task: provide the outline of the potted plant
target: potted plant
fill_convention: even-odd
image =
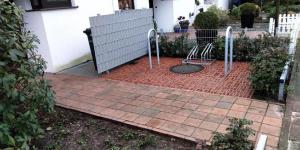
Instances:
[[[212,37],[217,37],[218,33],[217,29],[218,29],[219,24],[219,20],[217,15],[215,13],[211,12],[202,12],[204,13],[199,13],[196,17],[193,25],[196,30],[196,35],[198,44],[203,44],[203,42],[207,43],[208,42],[213,42],[212,39],[216,39]]]
[[[176,19],[178,19],[180,27],[180,31],[183,32],[187,32],[189,27],[190,22],[188,21],[190,20],[185,20],[185,17],[184,16],[180,16]]]
[[[259,14],[257,14],[258,6],[256,4],[252,3],[245,3],[241,5],[240,5],[241,21],[241,27],[244,28],[253,28],[254,21],[255,17]]]
[[[181,28],[180,27],[179,23],[178,25],[177,23],[174,27],[174,31],[175,33],[179,33]]]

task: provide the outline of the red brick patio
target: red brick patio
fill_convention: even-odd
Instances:
[[[244,62],[234,62],[233,66],[234,68],[232,72],[226,77],[224,75],[224,61],[218,61],[209,66],[205,67],[205,69],[200,72],[189,74],[178,74],[170,72],[169,69],[170,67],[175,65],[180,64],[182,59],[176,58],[167,58],[165,57],[161,58],[161,66],[154,65],[154,67],[151,71],[149,68],[147,56],[137,60],[137,64],[124,65],[116,69],[112,69],[110,74],[104,74],[101,78],[124,81],[128,82],[167,87],[182,89],[186,89],[195,91],[199,91],[226,95],[243,97],[250,98],[253,94],[250,83],[248,79],[249,75],[249,67],[248,63]],[[153,62],[156,63],[156,58],[153,58]]]
[[[227,96],[187,90],[153,86],[149,85],[137,84],[126,82],[83,77],[62,74],[58,75],[48,74],[45,76],[52,81],[53,88],[56,92],[56,105],[76,110],[97,116],[113,120],[127,124],[182,138],[189,140],[204,139],[210,140],[214,131],[222,132],[226,132],[225,130],[228,125],[228,117],[246,118],[255,122],[251,127],[256,131],[256,135],[250,138],[255,141],[260,133],[268,134],[268,139],[267,144],[269,149],[276,149],[278,146],[278,142],[281,129],[284,105],[269,103],[267,102],[244,98],[239,97]]]

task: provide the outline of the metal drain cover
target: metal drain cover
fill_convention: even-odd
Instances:
[[[181,65],[172,66],[170,69],[171,72],[182,74],[186,74],[198,72],[204,69],[205,68],[201,65],[184,64],[179,64]]]

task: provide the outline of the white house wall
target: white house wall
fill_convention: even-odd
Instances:
[[[177,18],[180,16],[184,16],[185,18],[190,20],[191,18],[189,16],[190,13],[194,13],[196,8],[195,1],[196,0],[174,0],[173,5],[174,13],[173,24],[175,25],[177,22]]]
[[[173,0],[153,0],[154,13],[154,17],[157,23],[158,29],[159,31],[163,30],[165,32],[171,32],[173,31],[174,23],[174,13],[173,4]]]
[[[135,9],[148,9],[149,7],[149,0],[134,0]]]
[[[222,9],[224,10],[228,10],[229,6],[229,0],[218,0],[218,2],[217,6]]]
[[[32,12],[29,14],[27,13],[24,15],[24,19],[27,24],[25,24],[26,29],[30,31],[38,37],[39,39],[40,44],[36,43],[38,46],[38,54],[40,54],[44,59],[47,63],[47,71],[55,70],[54,69],[53,62],[49,48],[49,44],[47,38],[46,32],[44,27],[44,23],[43,19],[42,14],[41,12]]]
[[[76,3],[79,7],[76,9],[70,9],[51,11],[47,11],[43,12],[43,17],[49,45],[52,58],[54,59],[53,64],[57,71],[70,67],[91,58],[86,56],[90,55],[90,50],[87,38],[83,31],[90,26],[89,23],[89,17],[98,14],[110,14],[114,12],[113,3],[104,3],[108,0],[89,0],[95,2],[89,2],[88,4],[86,0],[76,0]],[[87,58],[81,58],[85,56]]]
[[[41,11],[33,11],[25,13],[25,20],[27,23],[26,28],[36,34],[39,38],[41,42],[38,46],[38,51],[47,62],[47,72],[57,72],[66,68],[73,66],[89,59],[90,59],[90,50],[87,38],[83,31],[90,26],[89,23],[89,17],[98,14],[110,14],[119,9],[117,0],[72,0],[73,6],[78,6],[78,8],[66,9],[55,10]],[[16,0],[16,4],[27,10],[32,8],[28,6],[28,2],[30,5],[30,0]]]

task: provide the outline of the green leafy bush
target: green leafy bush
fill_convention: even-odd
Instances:
[[[250,68],[250,76],[249,78],[255,91],[259,93],[262,93],[269,96],[273,96],[277,93],[279,85],[279,79],[285,65],[285,64],[288,60],[288,55],[286,49],[282,47],[276,47],[278,48],[271,47],[267,47],[263,49],[256,55],[251,63]]]
[[[210,148],[212,150],[251,150],[254,148],[253,144],[249,139],[248,141],[249,136],[254,135],[254,131],[248,126],[252,124],[252,121],[246,120],[247,119],[242,119],[232,118],[234,119],[229,119],[230,123],[230,126],[225,130],[229,131],[225,134],[217,133],[216,132],[212,140]]]
[[[252,61],[255,56],[260,52],[260,50],[270,47],[282,47],[286,49],[288,48],[289,40],[288,38],[282,38],[269,36],[268,34],[264,34],[259,36],[256,38],[250,38],[243,32],[236,38],[234,38],[233,49],[234,56],[233,56],[235,60],[242,61]],[[217,59],[223,60],[224,58],[224,52],[225,46],[224,48],[225,42],[225,37],[218,37],[218,39],[214,41],[214,46],[215,48],[213,52],[213,56]]]
[[[250,16],[248,15],[253,16],[257,16],[257,5],[256,5],[253,3],[245,3],[241,5],[240,6],[241,16]]]
[[[220,9],[215,5],[212,6],[207,9],[207,12],[211,12],[216,14],[218,17],[220,27],[221,26],[226,26],[230,20],[228,13],[228,11]]]
[[[54,100],[53,102],[54,92],[51,90],[47,81],[43,79],[43,71],[45,67],[45,61],[41,57],[36,54],[34,42],[38,42],[38,38],[25,30],[22,12],[16,5],[7,0],[2,0],[0,3],[0,60],[0,115],[1,113],[0,122],[0,149],[8,148],[13,149],[29,149],[29,146],[32,139],[41,137],[43,131],[40,126],[36,114],[42,111],[48,112],[53,110]]]
[[[188,34],[182,34],[181,36],[177,37],[176,37],[174,41],[169,41],[169,39],[165,36],[161,36],[160,39],[159,48],[160,46],[160,54],[161,56],[170,57],[180,57],[182,58],[187,56],[189,52],[195,44],[188,40]]]
[[[241,12],[240,11],[240,7],[234,6],[233,7],[233,8],[230,13],[231,16],[236,19],[240,19]]]
[[[197,29],[217,29],[219,25],[219,21],[218,17],[215,13],[211,12],[201,12],[203,13],[199,13],[196,17],[194,21],[194,27]]]

